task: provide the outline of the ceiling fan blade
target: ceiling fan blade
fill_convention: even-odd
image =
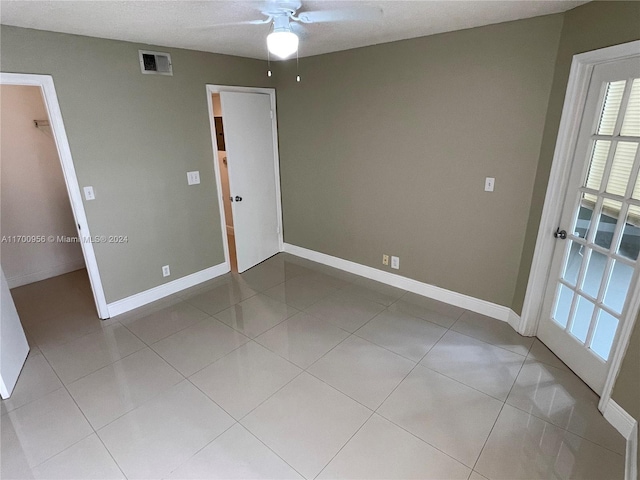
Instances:
[[[297,15],[296,19],[303,23],[319,23],[339,21],[349,21],[374,20],[382,17],[383,13],[383,9],[375,7],[364,6],[334,10],[329,10],[307,11],[301,12]]]
[[[302,24],[294,22],[293,21],[290,25],[293,32],[302,40],[308,38],[308,30]]]
[[[218,23],[207,24],[209,25],[191,26],[187,28],[194,29],[207,29],[219,27],[237,26],[248,25],[263,25],[271,23],[272,20],[269,18],[264,19],[260,19],[243,21],[234,22]]]

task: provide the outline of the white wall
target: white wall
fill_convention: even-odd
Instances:
[[[75,237],[77,233],[59,159],[50,128],[35,128],[33,121],[47,119],[45,106],[39,87],[2,85],[0,89],[0,118],[1,122],[0,147],[0,233],[2,237],[25,235],[63,236]],[[1,246],[2,264],[8,283],[11,288],[76,270],[84,266],[80,244],[51,242],[39,243],[9,243],[5,240]]]

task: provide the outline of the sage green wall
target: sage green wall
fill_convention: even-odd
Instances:
[[[540,151],[533,193],[526,231],[525,241],[516,288],[512,303],[512,308],[517,314],[521,313],[527,286],[547,186],[548,182],[572,59],[573,55],[605,47],[640,39],[640,2],[595,1],[565,12],[552,87],[549,99],[542,144]]]
[[[552,15],[300,59],[301,84],[295,82],[295,62],[278,67],[278,111],[285,242],[382,269],[382,253],[400,256],[400,275],[510,307],[519,268],[563,16]],[[485,177],[496,177],[495,193],[484,192]]]
[[[130,241],[125,244],[94,244],[107,301],[111,302],[221,263],[224,257],[213,165],[212,149],[205,84],[268,86],[265,62],[243,58],[161,47],[151,47],[125,42],[2,26],[0,30],[1,54],[0,70],[7,72],[49,74],[53,77],[80,185],[93,185],[97,199],[84,203],[92,235],[127,235]],[[168,52],[172,55],[174,76],[142,75],[138,61],[138,52],[140,48]],[[186,171],[200,170],[200,186],[187,186]],[[171,276],[163,279],[160,268],[167,263],[171,268]]]

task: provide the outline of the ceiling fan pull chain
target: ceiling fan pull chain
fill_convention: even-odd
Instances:
[[[296,81],[299,82],[301,81],[301,78],[299,74],[299,57],[298,50],[296,50],[296,73],[297,71]]]

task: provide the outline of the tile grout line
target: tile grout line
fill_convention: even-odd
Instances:
[[[67,394],[83,417],[88,426],[90,427],[93,433],[89,434],[60,452],[50,457],[44,462],[40,463],[36,467],[41,465],[47,461],[53,458],[57,455],[65,451],[69,448],[73,446],[92,435],[96,434],[95,435],[103,446],[118,469],[122,474],[124,478],[128,478],[127,477],[121,467],[113,456],[112,452],[107,448],[102,439],[87,417],[83,411],[77,403],[76,399],[71,394],[66,385],[62,381],[59,377],[57,373],[53,368],[45,356],[45,359],[54,373],[58,378],[61,383]]]
[[[526,362],[527,357],[530,352],[533,345],[533,341],[528,350],[527,356],[521,365],[517,375],[516,374],[515,379],[505,399],[502,403],[500,410],[487,436],[472,468],[473,472],[474,471],[485,449],[489,439],[500,417],[505,406],[509,396],[513,390],[519,376]]]

